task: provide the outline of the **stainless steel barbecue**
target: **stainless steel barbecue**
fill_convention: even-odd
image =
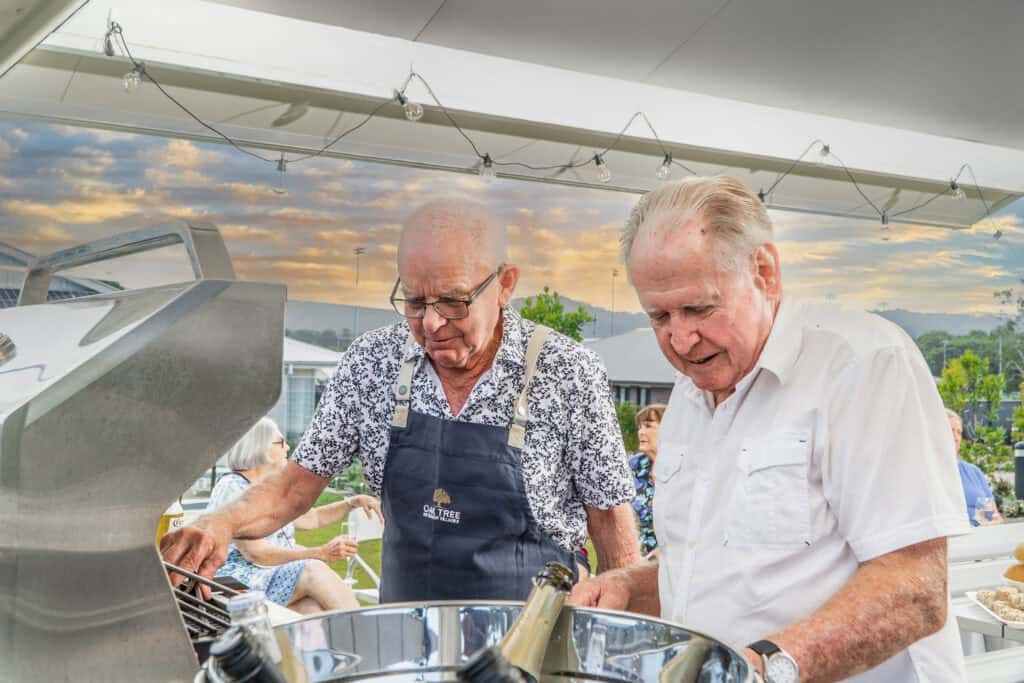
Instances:
[[[520,612],[521,604],[504,602],[470,603],[443,602],[428,604],[399,604],[309,618],[278,627],[277,631],[287,637],[291,651],[281,666],[290,681],[322,682],[352,680],[400,683],[454,681],[457,667],[482,648],[498,644]],[[656,683],[668,663],[691,648],[695,664],[676,681],[688,683],[744,683],[752,678],[747,662],[739,653],[716,640],[663,621],[624,613],[599,610],[564,608],[548,645],[541,683],[584,680],[612,683]]]
[[[37,259],[30,267],[18,307],[0,311],[0,681],[192,681],[201,666],[193,649],[200,651],[230,623],[222,602],[204,603],[185,587],[172,591],[152,538],[157,519],[170,502],[275,403],[280,387],[285,287],[236,281],[222,240],[212,226],[179,223],[130,233]],[[454,681],[456,668],[479,649],[497,643],[519,615],[519,603],[438,603],[396,605],[309,618],[276,629],[285,657],[281,667],[290,682],[350,680]],[[627,614],[565,608],[550,641],[541,679],[583,679],[620,683],[746,683],[751,675],[741,655],[717,641],[665,622]],[[49,276],[62,269],[173,243],[184,243],[197,279],[193,282],[45,304]],[[664,679],[667,664],[676,675]]]
[[[237,282],[223,241],[213,226],[177,223],[129,233],[40,258],[30,265],[18,307],[0,311],[0,330],[6,337],[0,357],[0,681],[189,681],[199,666],[153,541],[153,532],[162,510],[275,403],[280,387],[285,289],[282,285]],[[49,278],[59,270],[175,243],[184,244],[197,279],[191,282],[45,304]]]

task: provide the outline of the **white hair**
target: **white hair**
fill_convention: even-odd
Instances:
[[[950,409],[946,408],[945,410],[947,417],[951,418],[955,418],[962,423],[962,416],[956,412]]]
[[[716,261],[719,268],[726,270],[739,270],[745,267],[747,260],[757,247],[773,241],[773,227],[763,203],[747,186],[733,177],[689,177],[673,183],[668,183],[642,196],[635,206],[625,226],[620,240],[623,257],[627,264],[634,241],[644,225],[652,217],[679,214],[699,218],[711,229],[714,240]]]
[[[507,230],[504,224],[499,222],[483,207],[477,204],[456,200],[437,200],[417,208],[404,222],[399,243],[399,259],[404,251],[409,234],[415,231],[428,230],[435,238],[459,244],[467,255],[475,256],[490,269],[507,262]]]
[[[280,432],[278,425],[268,417],[263,417],[229,450],[226,457],[228,466],[232,471],[247,470],[260,466],[270,464],[272,460],[269,454],[270,447],[274,439]]]

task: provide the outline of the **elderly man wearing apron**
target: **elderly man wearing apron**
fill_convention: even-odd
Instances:
[[[331,477],[359,459],[370,486],[381,495],[385,519],[380,596],[384,602],[441,599],[524,599],[533,575],[553,559],[571,565],[590,532],[602,569],[626,566],[640,559],[630,501],[633,488],[605,371],[596,355],[568,337],[522,319],[510,305],[519,270],[507,261],[505,231],[483,209],[463,204],[437,202],[418,209],[404,225],[398,249],[398,276],[389,301],[404,321],[358,337],[345,354],[292,461],[280,476],[252,489],[235,504],[162,542],[165,559],[212,575],[230,538],[261,537],[309,508]]]

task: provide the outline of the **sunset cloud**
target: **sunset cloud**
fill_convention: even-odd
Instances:
[[[499,179],[487,184],[477,176],[320,157],[291,165],[282,175],[272,165],[217,145],[3,119],[0,123],[0,239],[37,254],[174,218],[208,221],[220,227],[240,278],[287,283],[290,298],[385,307],[396,273],[397,242],[402,223],[415,207],[440,198],[477,202],[487,207],[509,230],[509,258],[522,272],[516,295],[528,297],[547,285],[567,297],[610,308],[614,294],[615,310],[639,310],[619,257],[618,234],[637,197],[623,193]],[[1023,201],[965,231],[893,222],[884,241],[880,222],[772,211],[787,294],[832,300],[858,308],[900,307],[923,311],[990,312],[997,310],[992,291],[1017,286],[1024,269],[1024,205]],[[187,261],[181,253],[169,250],[102,266],[97,273],[135,287],[190,278]],[[355,248],[362,247],[357,287]],[[1002,240],[991,239],[994,230],[1002,231]],[[273,192],[282,185],[288,194]]]

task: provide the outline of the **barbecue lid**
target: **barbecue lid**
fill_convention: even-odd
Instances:
[[[22,306],[0,310],[0,328],[9,341],[10,355],[0,347],[0,419],[42,392],[54,383],[82,367],[159,311],[192,283],[186,283],[143,290],[101,295],[31,306]],[[108,368],[101,363],[82,375],[81,380],[93,379]]]

